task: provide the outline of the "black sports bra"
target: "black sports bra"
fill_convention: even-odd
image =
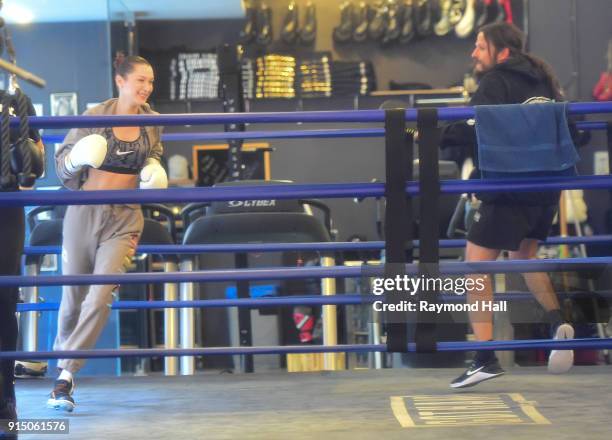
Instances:
[[[104,129],[103,136],[107,139],[108,145],[107,153],[103,163],[99,168],[101,170],[124,174],[138,174],[145,163],[147,155],[150,145],[147,133],[143,127],[140,128],[140,136],[134,141],[128,142],[117,139],[110,127]]]

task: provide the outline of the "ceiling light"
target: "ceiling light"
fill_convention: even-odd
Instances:
[[[4,6],[1,12],[6,21],[21,24],[28,24],[32,22],[35,15],[28,9],[12,2],[5,2]]]

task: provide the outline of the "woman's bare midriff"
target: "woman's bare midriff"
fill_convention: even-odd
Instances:
[[[123,174],[100,170],[92,168],[88,170],[88,177],[85,183],[83,184],[82,189],[87,190],[107,190],[130,189],[136,188],[138,180],[138,175],[127,174]]]
[[[88,176],[87,181],[83,184],[82,189],[87,190],[106,190],[133,189],[137,187],[138,179],[138,175],[124,174],[100,170],[92,168],[88,170]],[[140,127],[113,127],[113,134],[119,139],[126,142],[132,142],[138,139],[140,135]]]

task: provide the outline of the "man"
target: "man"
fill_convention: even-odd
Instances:
[[[479,80],[479,86],[471,100],[470,105],[518,104],[533,101],[563,100],[560,86],[551,69],[545,62],[524,51],[524,34],[511,23],[494,23],[480,28],[472,55],[474,70]],[[535,259],[539,241],[546,238],[556,214],[559,192],[545,192],[481,194],[478,198],[482,201],[467,235],[466,262],[496,260],[503,250],[508,250],[510,259]],[[565,323],[549,277],[546,273],[528,273],[522,274],[529,289],[545,310],[555,339],[568,339],[574,336],[573,327]],[[466,372],[454,380],[450,386],[454,388],[468,387],[504,374],[493,351],[477,351],[473,362]],[[468,148],[475,152],[476,140],[474,124],[462,122],[448,126],[443,134],[441,148],[457,147]],[[481,311],[470,312],[469,318],[477,341],[488,341],[493,339],[493,318],[491,311]],[[549,370],[556,373],[566,372],[573,365],[573,352],[569,350],[552,350],[549,359]],[[468,277],[484,279],[485,290],[468,292],[468,302],[489,301],[493,299],[491,279],[484,275],[471,275]]]
[[[25,220],[23,207],[0,206],[0,275],[21,275],[21,257],[23,252],[25,232]],[[15,351],[17,346],[18,330],[16,315],[16,307],[19,297],[19,289],[15,287],[0,287],[0,351]],[[0,421],[4,421],[0,427],[0,433],[3,429],[7,432],[6,426],[7,420],[17,420],[14,378],[14,359],[2,359],[0,363]],[[35,146],[32,155],[33,170],[38,169],[40,175],[44,165],[44,148],[38,130],[30,128],[29,136]],[[2,104],[10,103],[9,110],[11,116],[15,116],[16,101],[6,95],[5,91],[0,90],[0,100]],[[0,191],[17,191],[21,188],[15,182],[0,187]],[[10,144],[15,143],[19,138],[18,129],[10,129]],[[28,114],[35,116],[35,112],[29,98],[27,99]],[[11,145],[1,145],[0,148],[9,148]],[[7,438],[16,438],[16,435],[10,437],[7,433]],[[15,173],[20,170],[11,170]]]

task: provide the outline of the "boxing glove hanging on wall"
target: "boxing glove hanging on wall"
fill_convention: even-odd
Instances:
[[[499,0],[500,3],[504,10],[505,16],[505,21],[508,23],[513,23],[513,16],[511,0]]]
[[[428,0],[415,0],[417,4],[414,10],[414,18],[416,26],[415,30],[417,36],[422,37],[426,37],[431,34],[432,22],[432,16],[431,5]]]
[[[377,42],[381,40],[384,36],[387,26],[388,14],[388,10],[387,6],[383,3],[378,3],[375,7],[375,11],[374,16],[370,22],[368,28],[368,35],[370,40]]]
[[[493,21],[497,17],[498,9],[498,3],[494,0],[482,0],[480,10],[478,14],[476,19],[475,28],[478,29],[483,26]]]
[[[493,22],[502,22],[506,21],[507,17],[506,10],[504,6],[504,0],[495,0],[497,9],[497,14],[493,20]]]
[[[467,3],[466,9],[463,16],[459,22],[455,27],[455,31],[456,35],[460,38],[466,38],[470,36],[473,32],[474,28],[476,10],[476,0],[468,0]]]
[[[248,44],[254,41],[256,37],[257,33],[257,21],[256,23],[257,15],[257,10],[251,7],[247,7],[246,12],[246,22],[244,27],[240,33],[240,40],[242,44]]]
[[[389,45],[396,41],[399,37],[401,32],[400,17],[401,11],[399,6],[395,0],[389,0],[387,7],[387,24],[384,35],[381,43],[385,46]]]
[[[258,11],[257,16],[257,36],[256,40],[258,44],[267,45],[271,43],[273,35],[272,34],[272,11],[266,4],[262,4]]]
[[[316,14],[316,7],[312,2],[308,2],[306,6],[306,10],[304,22],[302,27],[299,33],[299,40],[301,44],[306,45],[310,45],[314,43],[316,38],[317,25]]]
[[[298,34],[298,8],[295,2],[291,2],[288,6],[287,12],[283,22],[283,26],[281,32],[281,38],[285,43],[290,44],[295,44]]]
[[[449,22],[452,27],[456,26],[461,20],[464,14],[465,6],[465,0],[452,0],[449,12]]]
[[[414,28],[413,5],[413,0],[409,0],[404,2],[402,14],[402,26],[401,33],[399,38],[400,44],[406,44],[410,42],[414,37],[415,33]]]
[[[434,28],[434,33],[438,36],[444,36],[448,34],[452,28],[449,18],[450,11],[452,0],[440,0],[440,19],[435,23]]]
[[[353,4],[347,1],[343,3],[340,7],[341,13],[340,24],[334,28],[333,33],[333,40],[337,43],[345,43],[350,42],[353,31]]]
[[[360,43],[366,40],[368,35],[368,28],[369,24],[368,19],[368,7],[365,2],[361,1],[358,7],[356,24],[353,33],[353,41],[359,43]]]

